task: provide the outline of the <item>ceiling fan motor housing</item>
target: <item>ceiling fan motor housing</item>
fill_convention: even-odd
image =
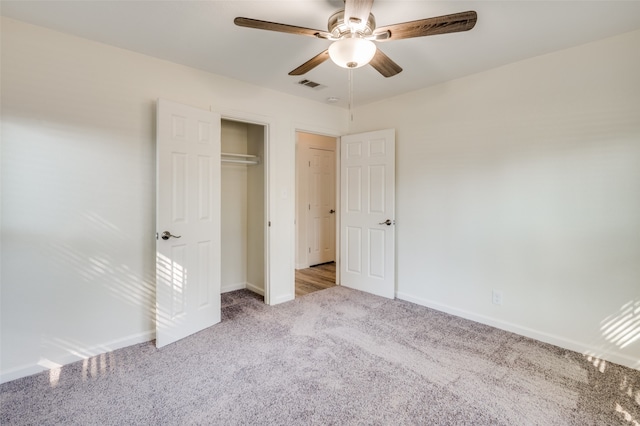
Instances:
[[[356,21],[344,22],[345,10],[340,10],[329,17],[328,24],[328,30],[334,38],[339,39],[356,35],[364,38],[370,36],[372,34],[376,27],[374,14],[370,14],[366,22]]]

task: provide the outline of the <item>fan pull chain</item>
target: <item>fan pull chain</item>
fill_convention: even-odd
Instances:
[[[349,95],[348,93],[349,113],[349,121],[353,123],[353,70],[349,68],[348,73],[348,85],[349,85],[348,89]]]

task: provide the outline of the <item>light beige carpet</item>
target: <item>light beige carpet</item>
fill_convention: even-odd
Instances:
[[[640,421],[640,371],[625,368],[406,302],[389,300],[336,286],[271,308],[245,291],[225,295],[222,323],[159,350],[151,342],[134,346],[64,367],[58,372],[40,374],[1,385],[1,425],[35,424],[95,425],[104,424],[329,425],[635,425]]]

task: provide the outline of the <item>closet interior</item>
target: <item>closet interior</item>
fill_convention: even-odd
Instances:
[[[246,289],[264,296],[265,290],[265,234],[266,230],[265,213],[265,168],[264,164],[265,144],[265,126],[223,119],[221,131],[221,293],[242,289]]]

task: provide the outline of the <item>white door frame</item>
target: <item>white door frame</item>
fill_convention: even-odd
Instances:
[[[297,159],[297,133],[306,133],[335,138],[336,142],[335,149],[335,195],[336,199],[335,236],[335,252],[336,274],[336,285],[340,285],[340,273],[339,271],[340,263],[340,198],[341,194],[340,189],[340,165],[341,135],[338,133],[332,133],[317,129],[310,129],[310,126],[304,125],[294,127],[294,140],[296,144],[296,161]],[[298,250],[297,235],[297,225],[296,228],[296,237],[294,241],[294,257]],[[292,284],[292,293],[295,294],[295,278]],[[297,198],[297,187],[295,193],[296,193],[295,208],[297,208],[298,199]],[[296,186],[297,184],[297,174],[296,176]]]
[[[271,184],[272,180],[270,176],[271,170],[270,141],[275,139],[273,132],[273,124],[265,117],[244,113],[240,113],[236,111],[224,113],[226,112],[219,112],[222,120],[226,120],[249,124],[258,125],[264,127],[264,158],[261,159],[264,165],[264,218],[265,222],[264,235],[264,303],[269,305],[274,298],[271,293],[271,278],[270,274],[271,268],[271,242],[270,233],[271,213],[270,204]]]
[[[338,161],[339,153],[339,137],[301,130],[297,129],[295,135],[296,139],[295,156],[295,163],[296,167],[295,174],[295,210],[296,223],[295,250],[295,269],[305,269],[310,267],[309,244],[309,220],[308,199],[304,200],[302,193],[308,193],[309,180],[309,176],[304,165],[308,163],[309,158],[307,156],[311,150],[328,151],[333,152],[333,162],[334,169],[339,165]],[[338,177],[337,170],[334,170],[333,176],[334,180],[334,198],[332,209],[337,210],[333,216],[334,225],[337,226],[338,207],[337,203],[339,195],[335,194],[339,184],[335,180]],[[319,141],[308,140],[303,143],[300,140],[300,134],[324,137],[332,139],[331,144],[327,141],[317,140]],[[334,261],[339,253],[335,251],[339,241],[335,241],[336,232],[334,232]]]

